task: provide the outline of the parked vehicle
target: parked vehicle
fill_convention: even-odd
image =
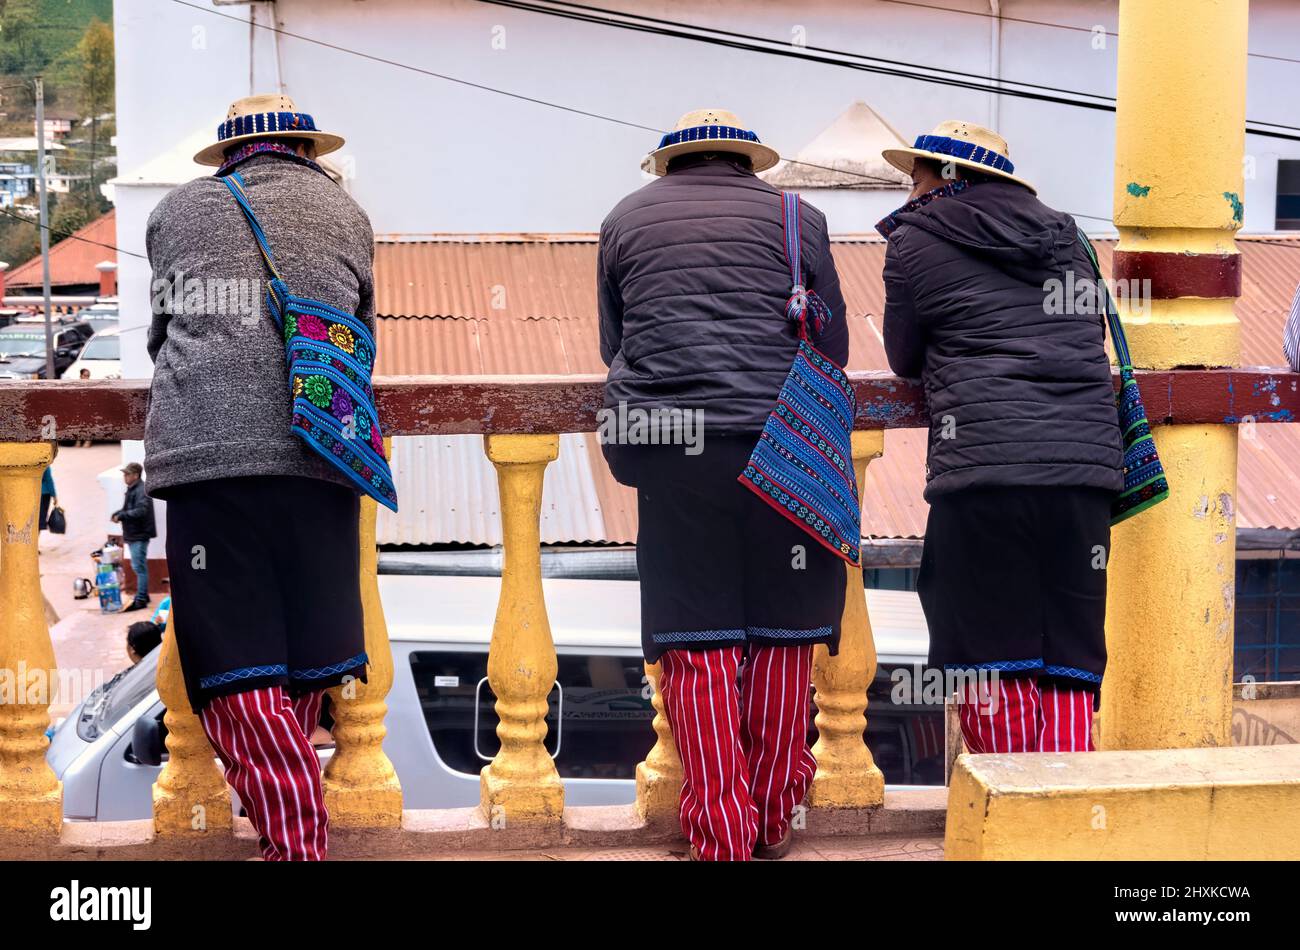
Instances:
[[[46,377],[46,342],[43,322],[20,321],[0,329],[0,378],[21,379],[41,379]],[[82,321],[70,322],[58,321],[53,326],[54,360],[56,376],[60,376],[78,357],[87,340],[94,334],[90,325]]]
[[[479,771],[498,750],[494,697],[486,680],[488,648],[500,587],[497,577],[380,576],[380,588],[394,661],[394,682],[389,694],[384,747],[400,778],[406,808],[470,807],[480,801]],[[551,694],[546,743],[564,783],[569,805],[628,804],[635,799],[635,768],[653,745],[652,709],[639,646],[639,600],[636,581],[549,579],[544,581],[549,620],[558,658],[558,676]],[[158,650],[87,698],[56,730],[46,758],[64,786],[65,818],[118,820],[150,817],[152,785],[165,758],[163,711],[154,683]],[[867,741],[888,781],[894,785],[942,784],[942,707],[896,705],[890,700],[890,670],[923,661],[928,646],[915,593],[874,590],[869,597],[881,667],[871,695]],[[316,744],[324,765],[333,753],[331,740]]]
[[[62,375],[69,379],[79,379],[82,368],[88,370],[90,379],[121,379],[120,331],[114,318],[112,326],[97,331],[84,346],[77,358]]]

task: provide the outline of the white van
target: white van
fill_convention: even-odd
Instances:
[[[64,371],[63,378],[69,380],[79,380],[82,368],[88,370],[90,379],[121,379],[120,327],[112,326],[97,331],[87,342],[75,361]]]
[[[479,802],[479,771],[498,749],[494,698],[486,681],[488,649],[501,581],[495,577],[381,575],[379,581],[394,661],[394,683],[389,694],[384,747],[402,783],[405,808],[469,807]],[[638,584],[634,581],[547,579],[542,582],[559,665],[545,740],[564,782],[568,805],[628,804],[635,798],[635,768],[653,745],[652,710],[640,652]],[[156,651],[78,706],[54,734],[47,758],[64,787],[65,818],[89,820],[139,819],[151,816],[151,789],[165,757],[162,709],[155,687]],[[914,592],[871,591],[868,602],[881,661],[868,715],[867,740],[889,784],[943,784],[942,708],[898,705],[890,701],[890,671],[923,661],[927,647],[925,627]],[[328,740],[317,747],[324,763],[333,752]]]

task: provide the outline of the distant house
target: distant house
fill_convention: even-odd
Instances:
[[[32,182],[34,173],[32,164],[19,161],[0,161],[0,208],[12,208],[16,202],[26,198],[33,192]]]
[[[98,265],[106,261],[116,263],[117,228],[115,209],[109,212],[51,246],[50,251],[51,288],[53,293],[72,295],[100,294],[101,274]],[[42,271],[40,257],[38,256],[9,271],[4,283],[5,292],[11,294],[40,294],[42,287]]]

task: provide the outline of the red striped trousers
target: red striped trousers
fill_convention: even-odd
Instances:
[[[311,692],[291,699],[284,687],[272,686],[213,699],[200,715],[205,734],[226,767],[226,778],[239,797],[260,840],[263,857],[268,861],[320,861],[326,858],[328,817],[323,795],[320,762],[309,738],[319,722],[323,692]]]
[[[1086,690],[1061,688],[1054,682],[1040,688],[1036,675],[1012,677],[1001,677],[967,685],[959,713],[964,742],[970,753],[1094,751],[1091,733],[1094,694]]]
[[[756,846],[780,843],[789,829],[793,810],[803,802],[817,766],[807,744],[812,647],[779,647],[752,645],[746,660],[744,646],[699,651],[671,650],[662,655],[659,686],[684,771],[680,814],[683,831],[703,861],[749,860]]]

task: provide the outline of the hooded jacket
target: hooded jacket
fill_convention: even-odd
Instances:
[[[699,156],[674,161],[669,173],[628,196],[611,211],[601,228],[597,277],[601,355],[610,368],[605,393],[605,407],[698,409],[709,433],[756,435],[762,430],[793,362],[799,341],[784,313],[792,286],[784,251],[781,192],[732,160]],[[801,258],[805,282],[829,307],[832,317],[814,344],[841,366],[848,361],[849,342],[844,305],[823,213],[801,201]]]
[[[891,369],[902,377],[922,379],[931,419],[927,466],[926,498],[967,488],[998,486],[1049,486],[1090,487],[1119,491],[1122,487],[1121,443],[1109,361],[1104,346],[1104,311],[1096,305],[1074,306],[1069,290],[1094,276],[1072,217],[1044,206],[1030,191],[1014,183],[985,182],[896,214],[886,253],[884,341]]]

